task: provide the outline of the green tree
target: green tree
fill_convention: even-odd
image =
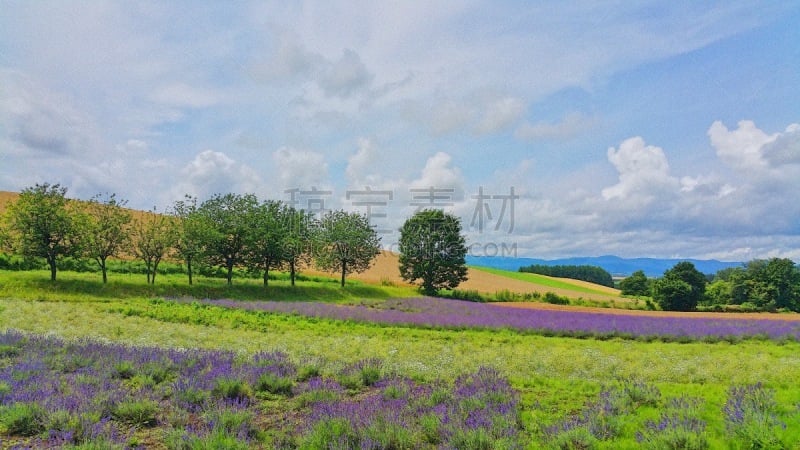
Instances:
[[[6,220],[12,248],[18,253],[26,257],[41,257],[45,259],[50,269],[50,279],[55,282],[57,274],[57,262],[60,258],[78,253],[80,249],[78,233],[76,231],[76,214],[66,197],[67,187],[45,183],[23,189],[16,201],[8,206]]]
[[[210,265],[218,265],[226,269],[226,279],[228,285],[232,285],[233,269],[243,264],[246,250],[248,244],[247,239],[250,235],[251,219],[258,204],[257,198],[252,194],[241,195],[232,193],[223,195],[217,194],[202,203],[198,209],[200,215],[207,225],[204,256]]]
[[[412,283],[420,282],[422,291],[427,295],[435,295],[440,288],[454,289],[467,278],[467,269],[465,261],[467,250],[465,239],[461,234],[461,225],[458,218],[450,214],[437,210],[424,210],[417,213],[406,221],[400,229],[399,250],[400,273],[403,279]]]
[[[800,310],[800,273],[791,259],[783,258],[772,258],[768,262],[765,268],[765,275],[766,281],[770,295],[769,302],[770,307],[790,309],[796,311]]]
[[[322,270],[340,273],[341,277],[341,286],[345,285],[346,274],[363,272],[370,267],[374,259],[380,252],[380,239],[375,230],[370,225],[367,217],[357,213],[350,213],[341,211],[330,211],[323,216],[318,225],[318,230],[314,254],[317,264]]]
[[[193,264],[197,258],[203,254],[206,237],[208,228],[205,221],[198,210],[196,198],[187,195],[184,200],[177,201],[173,204],[171,214],[176,218],[177,223],[175,249],[178,256],[183,260],[186,265],[189,286],[193,284]]]
[[[149,211],[134,220],[132,242],[133,254],[145,263],[148,284],[155,284],[157,269],[158,265],[174,246],[177,239],[177,229],[173,218],[163,214],[158,214],[154,211]]]
[[[82,239],[84,253],[97,262],[101,270],[103,283],[107,283],[107,271],[106,262],[109,257],[116,256],[125,246],[129,237],[128,225],[131,221],[131,213],[124,208],[128,201],[117,199],[115,194],[105,195],[106,196],[96,195],[83,206],[86,214],[82,227]]]
[[[706,298],[708,303],[712,305],[724,305],[732,303],[732,284],[730,281],[726,281],[720,278],[721,279],[716,279],[706,287]]]
[[[266,201],[258,206],[254,211],[251,217],[250,235],[247,240],[248,244],[246,259],[248,267],[263,272],[263,286],[268,286],[269,271],[280,266],[284,253],[284,247],[288,231],[284,219],[288,213],[287,208],[281,201]]]
[[[645,296],[650,295],[650,287],[647,276],[645,274],[642,270],[637,270],[628,277],[624,279],[620,282],[620,287],[622,295],[641,296]]]
[[[695,310],[698,304],[705,294],[705,288],[707,281],[706,276],[697,270],[692,262],[684,261],[678,263],[672,268],[666,271],[661,279],[656,281],[653,294],[654,298],[659,304],[663,310],[688,311]]]
[[[300,267],[308,262],[310,258],[310,247],[312,234],[315,223],[312,214],[303,210],[298,210],[292,207],[284,208],[281,219],[283,228],[285,234],[282,242],[281,257],[282,266],[289,270],[291,286],[295,286],[296,275]]]
[[[782,308],[798,311],[800,310],[800,273],[792,260],[783,258],[773,258],[769,260],[753,260],[747,263],[743,269],[739,269],[730,277],[732,300],[733,304],[751,303],[762,309],[771,310]]]

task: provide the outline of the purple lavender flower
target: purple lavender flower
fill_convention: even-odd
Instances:
[[[580,311],[509,308],[505,306],[426,297],[387,300],[383,305],[342,305],[314,302],[288,302],[217,300],[204,300],[205,304],[226,307],[360,322],[428,327],[460,328],[464,327],[496,329],[501,328],[577,336],[615,336],[637,338],[656,338],[677,340],[763,338],[800,340],[800,321],[784,321],[760,319],[689,317],[662,317]]]

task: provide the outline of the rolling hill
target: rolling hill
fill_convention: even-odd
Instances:
[[[594,257],[576,257],[550,260],[533,258],[495,257],[468,257],[467,263],[474,266],[480,266],[512,271],[517,271],[521,266],[538,265],[587,265],[601,267],[614,276],[628,276],[638,270],[642,270],[649,277],[660,277],[667,270],[682,261],[691,261],[700,272],[708,274],[713,274],[722,269],[733,267],[740,267],[745,263],[713,260],[684,259],[636,258],[623,258],[611,255]]]

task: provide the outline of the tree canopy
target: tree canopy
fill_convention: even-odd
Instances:
[[[654,298],[659,304],[663,310],[686,311],[690,311],[695,310],[698,304],[704,295],[707,282],[706,277],[696,269],[693,263],[687,261],[683,261],[678,263],[672,268],[666,271],[661,279],[657,280],[654,286],[653,293]]]
[[[400,273],[403,279],[420,285],[422,291],[427,295],[434,295],[439,289],[446,288],[453,289],[467,279],[467,269],[465,259],[467,252],[464,236],[461,235],[461,224],[457,217],[439,210],[424,210],[417,213],[406,221],[400,229],[399,250]]]
[[[103,282],[107,283],[107,270],[106,263],[108,258],[116,255],[123,250],[129,238],[128,227],[132,217],[129,211],[124,209],[127,201],[117,199],[114,193],[96,196],[88,201],[83,207],[86,214],[82,215],[82,241],[85,254],[96,261],[101,269]]]
[[[16,252],[26,257],[43,257],[50,268],[51,280],[55,282],[57,275],[57,262],[60,258],[77,253],[80,249],[79,236],[76,230],[76,214],[66,197],[67,187],[45,183],[23,189],[18,199],[8,207],[6,218],[11,246]]]
[[[322,217],[318,226],[318,237],[314,240],[320,244],[315,248],[314,253],[318,267],[324,270],[341,273],[340,284],[345,285],[346,274],[362,272],[368,269],[380,251],[380,239],[374,229],[370,226],[368,218],[361,214],[342,211],[330,211]]]
[[[567,278],[585,281],[609,287],[614,287],[613,279],[611,274],[601,267],[588,265],[551,265],[532,264],[534,265],[520,267],[518,272],[523,272],[532,273],[554,277]]]
[[[638,270],[620,282],[620,287],[622,295],[642,296],[650,295],[650,285],[647,277],[643,270]]]

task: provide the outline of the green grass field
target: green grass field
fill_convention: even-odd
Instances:
[[[480,270],[489,273],[513,279],[524,281],[551,288],[561,289],[584,293],[608,295],[608,292],[598,289],[593,289],[584,285],[568,282],[570,280],[554,278],[532,273],[517,272],[485,267],[473,266],[474,269]]]
[[[330,279],[305,280],[292,289],[284,279],[272,280],[266,291],[258,280],[236,280],[232,288],[225,287],[223,280],[199,278],[193,287],[187,286],[185,277],[176,275],[160,277],[155,287],[146,286],[141,275],[111,275],[109,285],[101,285],[96,274],[59,273],[60,281],[50,284],[45,272],[0,272],[0,328],[60,336],[68,339],[89,338],[140,345],[153,345],[162,347],[230,349],[245,353],[279,349],[297,360],[315,358],[325,362],[322,370],[332,372],[346,364],[370,357],[381,358],[387,370],[422,380],[449,379],[486,365],[498,368],[522,394],[524,430],[532,448],[540,448],[544,429],[578,411],[605,387],[630,378],[658,387],[662,395],[661,406],[670,398],[686,395],[703,399],[698,415],[706,422],[710,448],[728,448],[728,436],[722,414],[729,386],[759,383],[774,391],[780,418],[787,426],[782,435],[795,449],[800,441],[800,388],[795,381],[800,375],[800,343],[747,340],[740,343],[674,343],[546,337],[509,331],[419,329],[243,311],[157,300],[164,297],[243,298],[345,302],[415,295],[414,289],[353,283],[342,290]],[[658,419],[659,407],[641,406],[627,417],[620,436],[600,443],[598,448],[639,448],[634,434],[646,421]]]

